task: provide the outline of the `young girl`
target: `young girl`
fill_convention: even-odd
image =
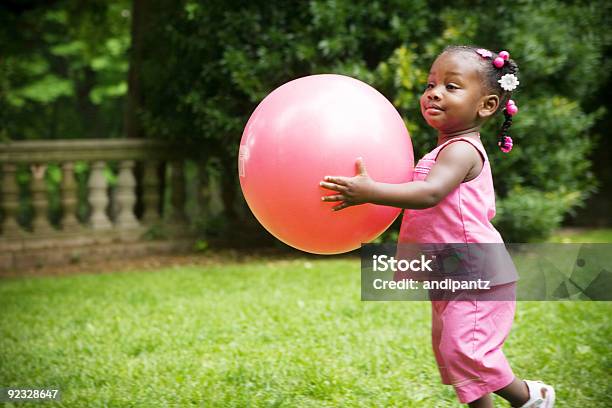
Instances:
[[[438,56],[430,70],[426,89],[420,99],[421,111],[427,123],[438,131],[437,147],[421,159],[415,167],[413,181],[405,184],[378,183],[370,178],[361,159],[357,159],[358,174],[353,177],[326,177],[320,186],[335,191],[333,195],[323,196],[322,201],[341,202],[332,209],[338,211],[350,206],[366,203],[393,206],[405,209],[398,243],[503,243],[502,238],[489,221],[495,216],[495,200],[490,165],[479,135],[481,125],[501,109],[505,117],[497,146],[506,153],[512,149],[512,141],[507,132],[518,109],[509,96],[518,84],[518,67],[505,50],[496,55],[486,49],[464,46],[450,46]],[[501,349],[511,327],[515,310],[514,290],[516,277],[512,276],[489,290],[487,299],[495,298],[495,292],[513,294],[509,300],[488,301],[476,298],[468,300],[432,300],[432,343],[443,384],[453,385],[460,401],[472,407],[492,407],[492,391],[509,401],[513,407],[552,408],[556,394],[551,386],[538,382],[515,378]]]

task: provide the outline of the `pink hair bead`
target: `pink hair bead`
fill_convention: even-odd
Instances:
[[[493,62],[493,64],[496,68],[500,68],[504,66],[505,60],[504,59],[500,57],[496,57]]]
[[[509,115],[514,116],[517,112],[518,114],[518,108],[516,105],[512,104],[513,105],[507,105],[506,110],[507,111]]]
[[[514,100],[510,99],[507,102],[506,106],[511,105],[516,105]]]
[[[505,153],[509,153],[512,150],[513,144],[512,138],[508,136],[504,136],[502,142],[498,142],[498,146],[499,146],[501,151]]]
[[[510,56],[509,52],[505,51],[501,51],[498,55],[500,55],[498,56],[504,60],[508,60]]]

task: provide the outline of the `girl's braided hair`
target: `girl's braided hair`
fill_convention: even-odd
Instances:
[[[506,148],[508,144],[512,145],[512,141],[508,133],[509,128],[512,124],[512,114],[506,109],[506,105],[510,100],[512,95],[512,91],[507,91],[503,89],[498,81],[506,74],[512,74],[518,77],[519,68],[515,61],[510,58],[506,59],[502,67],[498,68],[493,64],[493,60],[498,56],[494,53],[490,53],[484,55],[478,51],[482,50],[487,51],[479,47],[473,46],[452,45],[445,48],[443,52],[466,52],[471,54],[481,61],[481,69],[483,84],[489,92],[500,97],[500,102],[496,112],[503,111],[505,119],[502,125],[501,130],[498,136],[498,144],[503,151],[510,150]]]

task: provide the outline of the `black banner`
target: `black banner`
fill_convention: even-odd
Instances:
[[[483,300],[608,301],[612,300],[612,244],[573,244],[551,243],[525,244],[491,244],[472,243],[468,244],[366,244],[361,247],[361,299],[369,301],[422,300]]]

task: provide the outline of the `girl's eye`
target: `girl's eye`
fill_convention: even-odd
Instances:
[[[426,85],[426,89],[430,89],[434,87],[433,83],[429,83]]]
[[[458,89],[458,87],[452,84],[448,84],[447,83],[446,88],[450,90]]]

